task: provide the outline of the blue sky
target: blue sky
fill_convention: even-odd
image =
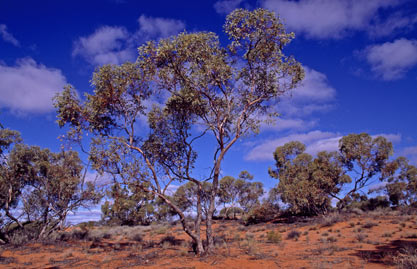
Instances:
[[[275,126],[263,126],[260,135],[241,140],[229,153],[222,168],[223,174],[235,176],[244,168],[252,173],[269,188],[277,182],[267,175],[267,168],[273,164],[272,153],[275,148],[291,140],[298,140],[307,144],[307,151],[313,154],[321,150],[333,150],[337,148],[339,138],[350,133],[368,132],[372,135],[386,135],[394,144],[396,156],[404,155],[417,165],[417,128],[416,124],[417,106],[417,3],[412,0],[306,0],[302,1],[270,0],[251,1],[237,0],[211,1],[130,1],[126,0],[76,1],[30,1],[0,1],[0,122],[6,127],[20,131],[26,143],[59,150],[60,143],[56,138],[63,133],[56,124],[51,98],[68,83],[73,84],[79,92],[91,92],[89,81],[95,68],[103,64],[118,64],[136,59],[136,48],[146,40],[163,38],[183,31],[212,31],[218,33],[224,45],[227,41],[222,32],[222,26],[227,13],[238,7],[251,9],[262,7],[275,11],[283,20],[288,30],[294,32],[296,37],[284,52],[293,55],[305,66],[306,78],[302,86],[292,92],[292,96],[284,97],[279,108],[281,115]],[[201,143],[201,166],[195,173],[204,175],[206,168],[204,155],[214,153],[210,143]]]

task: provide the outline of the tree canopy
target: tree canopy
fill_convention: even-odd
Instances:
[[[373,138],[365,133],[353,134],[342,137],[339,142],[339,151],[335,152],[320,151],[315,158],[306,152],[305,145],[296,141],[287,143],[277,148],[274,155],[276,169],[269,169],[270,176],[279,179],[277,190],[283,202],[289,204],[291,211],[297,214],[315,215],[327,212],[330,207],[331,198],[338,200],[338,206],[340,210],[364,195],[364,190],[379,181],[386,183],[386,191],[394,205],[398,205],[401,201],[405,203],[405,196],[410,204],[414,201],[415,193],[414,184],[417,170],[402,156],[391,161],[390,157],[393,153],[392,143],[382,136]]]

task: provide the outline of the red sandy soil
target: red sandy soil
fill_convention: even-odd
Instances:
[[[130,239],[132,236],[112,236],[108,239],[59,241],[48,243],[35,243],[17,247],[3,247],[0,253],[0,268],[184,268],[351,268],[394,268],[398,255],[406,249],[412,249],[417,256],[417,215],[400,216],[402,215],[365,214],[361,215],[343,216],[344,220],[328,226],[318,220],[312,220],[305,222],[288,223],[277,221],[270,223],[245,226],[236,221],[216,221],[215,225],[217,248],[215,254],[203,257],[196,257],[191,250],[188,237],[184,233],[179,225],[165,228],[158,226],[152,227],[141,233],[143,240],[140,242]],[[274,243],[268,242],[267,234],[271,230],[281,235],[282,240]],[[299,237],[289,239],[287,235],[294,231],[299,231]],[[160,241],[167,236],[171,236],[167,242]]]

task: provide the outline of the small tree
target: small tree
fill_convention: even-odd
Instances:
[[[315,215],[327,212],[330,205],[330,199],[329,194],[339,192],[338,184],[346,180],[340,165],[337,165],[337,162],[332,164],[329,160],[336,160],[334,157],[324,152],[318,154],[318,158],[314,160],[311,155],[304,153],[305,147],[301,142],[289,142],[282,146],[277,148],[274,154],[276,165],[276,170],[269,169],[270,176],[280,179],[277,187],[277,191],[281,196],[282,201],[289,204],[292,212],[296,214],[309,215]]]
[[[45,237],[58,228],[63,224],[68,213],[82,206],[87,206],[92,203],[97,202],[100,197],[95,191],[92,183],[83,181],[81,172],[83,167],[77,153],[72,151],[56,153],[52,153],[47,149],[41,149],[35,146],[22,145],[19,132],[3,129],[0,133],[1,148],[0,183],[1,194],[0,199],[0,208],[4,213],[7,221],[3,221],[6,236],[11,223],[15,223],[19,229],[25,229],[25,225],[29,223],[36,223],[37,231],[36,238]],[[17,215],[18,211],[14,209],[21,204],[23,210]]]
[[[391,202],[394,206],[405,205],[417,205],[417,168],[409,163],[407,159],[403,157],[400,157],[385,166],[382,175],[385,178],[387,178],[387,183],[385,187],[386,192]]]
[[[108,223],[122,225],[149,225],[154,218],[155,210],[153,198],[148,192],[144,192],[133,184],[126,186],[121,186],[121,184],[117,182],[111,188],[108,192],[107,195],[113,202],[106,201],[102,206],[102,219]]]
[[[346,207],[350,202],[359,203],[367,200],[365,196],[358,193],[378,180],[383,181],[388,180],[387,190],[394,204],[406,197],[413,199],[413,193],[405,193],[407,189],[412,190],[412,184],[415,180],[417,172],[414,166],[409,165],[405,158],[399,158],[390,162],[389,158],[392,154],[392,144],[384,137],[373,138],[366,133],[360,134],[351,134],[344,137],[339,141],[339,152],[319,152],[315,158],[305,152],[305,146],[299,142],[291,142],[277,148],[274,154],[276,165],[276,170],[270,169],[270,176],[280,179],[277,189],[283,201],[289,204],[294,213],[309,214],[317,214],[326,212],[332,198],[338,200],[339,209]],[[371,200],[372,204],[378,200]],[[411,183],[407,185],[407,181]]]
[[[248,180],[252,180],[253,176],[246,171],[242,171],[239,175],[238,180],[230,176],[223,177],[220,181],[219,185],[219,203],[224,205],[224,215],[229,218],[229,211],[234,211],[233,216],[234,220],[236,217],[235,213],[237,213],[236,207],[239,205],[243,212],[248,213],[250,209],[259,204],[259,197],[263,195],[263,184],[260,182],[248,182]]]

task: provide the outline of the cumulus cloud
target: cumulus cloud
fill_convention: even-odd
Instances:
[[[401,134],[391,134],[379,133],[381,134],[372,135],[373,138],[375,138],[379,136],[385,137],[386,139],[395,144],[395,143],[399,143],[400,142],[402,138]]]
[[[295,131],[304,131],[312,128],[318,124],[318,120],[312,117],[313,113],[327,111],[333,108],[336,94],[336,91],[328,82],[326,75],[310,68],[304,65],[305,74],[305,78],[299,87],[296,88],[289,92],[281,98],[281,102],[278,104],[277,111],[280,115],[276,120],[274,124],[268,124],[264,123],[261,127],[262,131],[282,131],[286,130]]]
[[[129,38],[129,33],[124,27],[117,27],[103,26],[95,31],[94,33],[89,36],[79,38],[74,44],[74,48],[72,54],[74,56],[80,56],[93,65],[116,64],[120,64],[129,60],[133,60],[135,56],[134,49],[128,46],[127,42]]]
[[[262,6],[274,11],[282,17],[289,29],[296,32],[305,34],[307,37],[320,39],[329,38],[342,38],[348,31],[355,30],[367,30],[371,24],[373,19],[377,14],[378,10],[396,5],[400,2],[396,0],[372,0],[366,1],[344,0],[311,0],[299,1],[277,0],[263,0]]]
[[[293,90],[281,100],[279,112],[282,114],[287,116],[300,115],[311,115],[313,112],[329,110],[332,106],[336,95],[336,91],[329,83],[325,74],[319,72],[308,67],[304,66],[305,74],[305,78],[300,86]]]
[[[316,155],[319,151],[334,151],[338,150],[339,141],[342,137],[341,133],[328,132],[324,132],[319,130],[315,130],[307,133],[301,133],[293,134],[283,137],[276,139],[265,140],[251,150],[249,152],[245,157],[246,160],[253,161],[267,161],[273,159],[273,153],[277,147],[281,146],[289,142],[294,141],[299,141],[306,145],[306,152],[312,155]],[[396,143],[401,141],[401,136],[398,134],[376,134],[371,137],[383,136],[390,140],[391,142]]]
[[[411,164],[416,165],[417,165],[417,146],[410,146],[412,147],[407,147],[403,149],[400,153],[403,156],[407,157],[410,161]]]
[[[400,30],[408,30],[412,29],[417,22],[417,16],[409,16],[405,15],[401,12],[396,12],[386,18],[382,19],[378,18],[374,24],[369,26],[368,32],[371,37],[383,37],[388,36],[393,33]]]
[[[143,15],[138,18],[139,27],[135,32],[131,33],[126,28],[117,26],[105,26],[98,28],[95,32],[88,36],[82,37],[75,41],[72,53],[73,57],[79,56],[92,65],[116,64],[120,64],[127,61],[134,61],[137,55],[136,52],[137,47],[146,40],[164,38],[176,34],[184,29],[185,25],[182,21],[171,19],[152,17],[148,17]]]
[[[139,25],[139,29],[137,32],[137,34],[142,41],[150,39],[154,39],[165,38],[177,34],[185,29],[185,23],[179,20],[163,18],[155,17],[150,17],[143,15],[141,15],[138,20]]]
[[[284,145],[286,143],[293,141],[299,141],[303,143],[307,146],[306,152],[313,154],[323,150],[329,150],[327,151],[337,150],[338,141],[341,137],[339,134],[330,132],[324,132],[317,130],[306,133],[302,133],[294,134],[284,137],[264,141],[259,145],[253,148],[245,157],[246,160],[259,161],[273,160],[273,152],[275,151],[276,147]]]
[[[273,131],[294,130],[299,130],[297,131],[310,129],[318,124],[316,120],[306,120],[298,118],[288,118],[290,119],[282,118],[278,118],[275,123],[271,124],[263,124],[261,127],[262,131]]]
[[[85,182],[90,182],[94,184],[98,187],[104,187],[112,183],[113,182],[113,178],[111,174],[107,173],[105,173],[101,175],[98,172],[94,171],[87,171],[86,175],[85,176]]]
[[[239,7],[242,2],[242,0],[223,0],[215,2],[214,7],[214,8],[218,14],[227,14],[231,12],[235,9]]]
[[[61,90],[66,83],[66,79],[60,69],[49,68],[41,64],[37,64],[32,58],[19,59],[15,66],[9,66],[0,63],[0,107],[4,107],[16,112],[23,113],[44,113],[53,110],[52,99],[57,92]]]
[[[394,80],[403,77],[406,72],[417,64],[417,40],[410,40],[401,38],[392,42],[388,42],[378,45],[370,46],[364,50],[364,53],[367,61],[371,66],[372,71],[379,77],[385,80]]]
[[[20,47],[20,43],[12,34],[7,31],[7,26],[4,24],[0,24],[0,35],[1,37],[4,41],[9,43],[17,47]]]

